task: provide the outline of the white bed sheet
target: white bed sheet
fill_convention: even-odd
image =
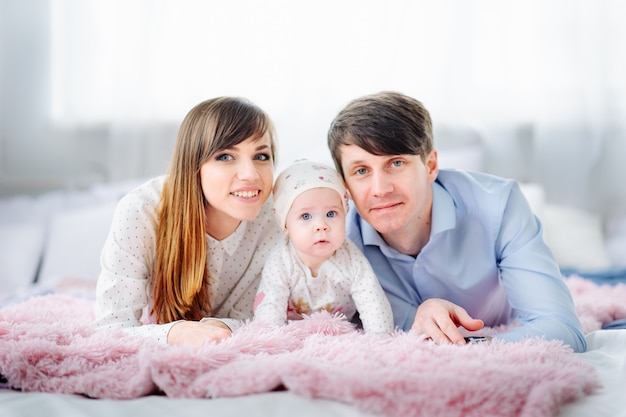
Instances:
[[[329,400],[305,398],[289,392],[276,392],[233,398],[207,399],[175,399],[159,396],[152,396],[131,400],[95,400],[80,396],[30,392],[26,393],[10,390],[0,390],[0,417],[21,416],[69,417],[86,416],[149,416],[153,417],[190,416],[261,416],[292,417],[296,415],[302,417],[319,416],[354,417],[367,415],[353,406]],[[604,387],[596,393],[564,406],[557,417],[626,417],[626,330],[601,330],[587,334],[588,351],[579,355],[586,361],[592,364],[596,369]]]
[[[320,417],[325,416],[348,417],[369,416],[352,406],[334,401],[318,399],[315,400],[299,396],[289,392],[274,392],[235,398],[204,399],[172,399],[160,396],[152,396],[129,400],[93,400],[78,396],[43,393],[30,393],[4,392],[0,391],[0,416],[5,417],[21,416],[28,417],[80,417],[86,416],[93,417],[131,417],[146,416],[155,417],[168,416],[202,417],[213,416],[225,417],[258,416],[289,417]]]
[[[604,387],[595,394],[583,398],[573,403],[565,405],[558,417],[626,417],[626,330],[621,329],[617,330],[599,330],[586,335],[588,346],[587,352],[578,354],[594,366]]]

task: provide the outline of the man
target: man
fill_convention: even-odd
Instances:
[[[578,352],[586,351],[586,344],[570,293],[561,278],[559,267],[543,239],[541,225],[534,215],[516,182],[486,174],[438,169],[437,153],[433,146],[432,125],[429,113],[419,101],[398,93],[383,92],[354,100],[341,110],[332,123],[328,135],[328,144],[336,167],[344,179],[356,210],[349,210],[347,233],[369,259],[390,301],[396,327],[424,334],[438,343],[465,343],[458,326],[472,331],[479,330],[485,325],[490,327],[518,322],[506,332],[493,336],[508,341],[537,336],[561,340]]]

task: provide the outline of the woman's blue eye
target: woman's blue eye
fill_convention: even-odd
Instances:
[[[305,213],[301,215],[301,219],[305,220],[309,220],[311,219],[311,215],[309,213]]]
[[[215,160],[220,161],[228,161],[233,159],[232,155],[228,154],[219,154],[215,156]]]
[[[337,216],[337,212],[335,211],[329,211],[326,215],[326,217],[331,218],[333,218]]]
[[[257,160],[266,161],[271,160],[271,155],[266,153],[262,153],[264,154],[259,154],[255,156],[256,161]]]

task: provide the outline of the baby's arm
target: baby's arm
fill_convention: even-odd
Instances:
[[[356,246],[349,240],[349,248],[353,270],[352,297],[355,303],[361,321],[366,332],[379,333],[391,333],[394,329],[394,325],[392,312],[390,304],[369,262]]]
[[[287,309],[289,300],[290,292],[289,286],[286,280],[286,271],[289,269],[287,265],[284,265],[279,255],[280,251],[274,251],[268,259],[264,267],[260,284],[254,300],[254,320],[261,320],[274,325],[281,325],[286,323],[287,319]]]

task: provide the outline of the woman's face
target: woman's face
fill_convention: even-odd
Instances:
[[[207,220],[207,232],[216,239],[223,239],[232,233],[240,222],[255,219],[261,208],[271,194],[274,170],[270,137],[267,133],[260,138],[252,137],[228,149],[217,151],[200,168],[200,176],[202,191],[207,202],[205,209]]]

